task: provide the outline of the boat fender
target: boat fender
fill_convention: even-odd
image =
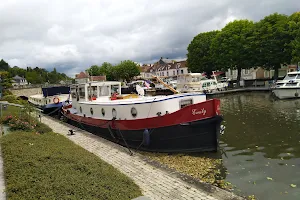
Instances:
[[[60,102],[59,98],[57,97],[56,96],[53,100],[54,103],[57,104]]]
[[[296,97],[300,96],[299,95],[296,91],[295,96]]]
[[[149,146],[150,144],[150,134],[148,129],[145,129],[143,133],[143,145],[145,146]]]

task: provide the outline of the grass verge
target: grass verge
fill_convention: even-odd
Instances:
[[[3,154],[5,179],[6,183],[6,193],[8,199],[102,199],[131,199],[141,195],[141,191],[133,181],[108,164],[103,161],[93,154],[73,143],[63,136],[55,133],[37,134],[30,132],[25,132],[14,132],[1,137],[0,141]]]

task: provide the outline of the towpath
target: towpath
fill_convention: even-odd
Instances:
[[[135,152],[133,156],[130,156],[127,150],[123,147],[87,132],[74,127],[68,124],[63,123],[55,119],[43,116],[41,121],[53,129],[54,132],[64,135],[72,141],[80,146],[96,155],[106,162],[110,164],[134,180],[134,181],[141,189],[143,194],[153,200],[159,200],[164,199],[168,200],[181,199],[185,200],[190,199],[204,200],[239,199],[243,199],[233,194],[213,186],[210,186],[209,192],[194,184],[189,183],[183,180],[179,177],[159,167],[156,167],[150,164],[142,156]],[[75,130],[75,135],[69,135],[67,131],[71,129]]]

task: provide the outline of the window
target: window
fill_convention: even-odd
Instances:
[[[71,95],[73,99],[76,99],[76,88],[72,88],[71,91]]]
[[[89,86],[88,89],[89,98],[93,97],[96,98],[97,96],[97,86]]]
[[[84,87],[80,87],[79,90],[79,94],[80,98],[85,98],[85,88]]]
[[[131,110],[131,114],[133,118],[134,116],[134,119],[137,115],[137,111],[135,107],[132,107]]]
[[[181,74],[183,74],[183,70],[181,70]]]
[[[245,74],[249,74],[249,69],[245,69]]]
[[[167,70],[167,76],[169,76],[169,72]]]
[[[173,74],[175,77],[175,70],[173,70]]]
[[[164,76],[164,72],[162,72],[162,76]]]
[[[233,70],[229,69],[230,70],[230,74],[232,77],[233,73]]]
[[[101,90],[99,92],[100,96],[109,96],[109,86],[103,86],[99,88]]]

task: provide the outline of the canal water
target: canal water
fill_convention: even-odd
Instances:
[[[235,192],[238,194],[249,195],[255,195],[258,199],[287,200],[291,200],[300,199],[300,100],[275,100],[271,98],[269,93],[264,93],[257,92],[253,93],[248,93],[229,95],[220,98],[222,113],[224,116],[225,133],[221,137],[221,146],[225,152],[222,156],[224,166],[227,170],[226,180],[236,186]]]

